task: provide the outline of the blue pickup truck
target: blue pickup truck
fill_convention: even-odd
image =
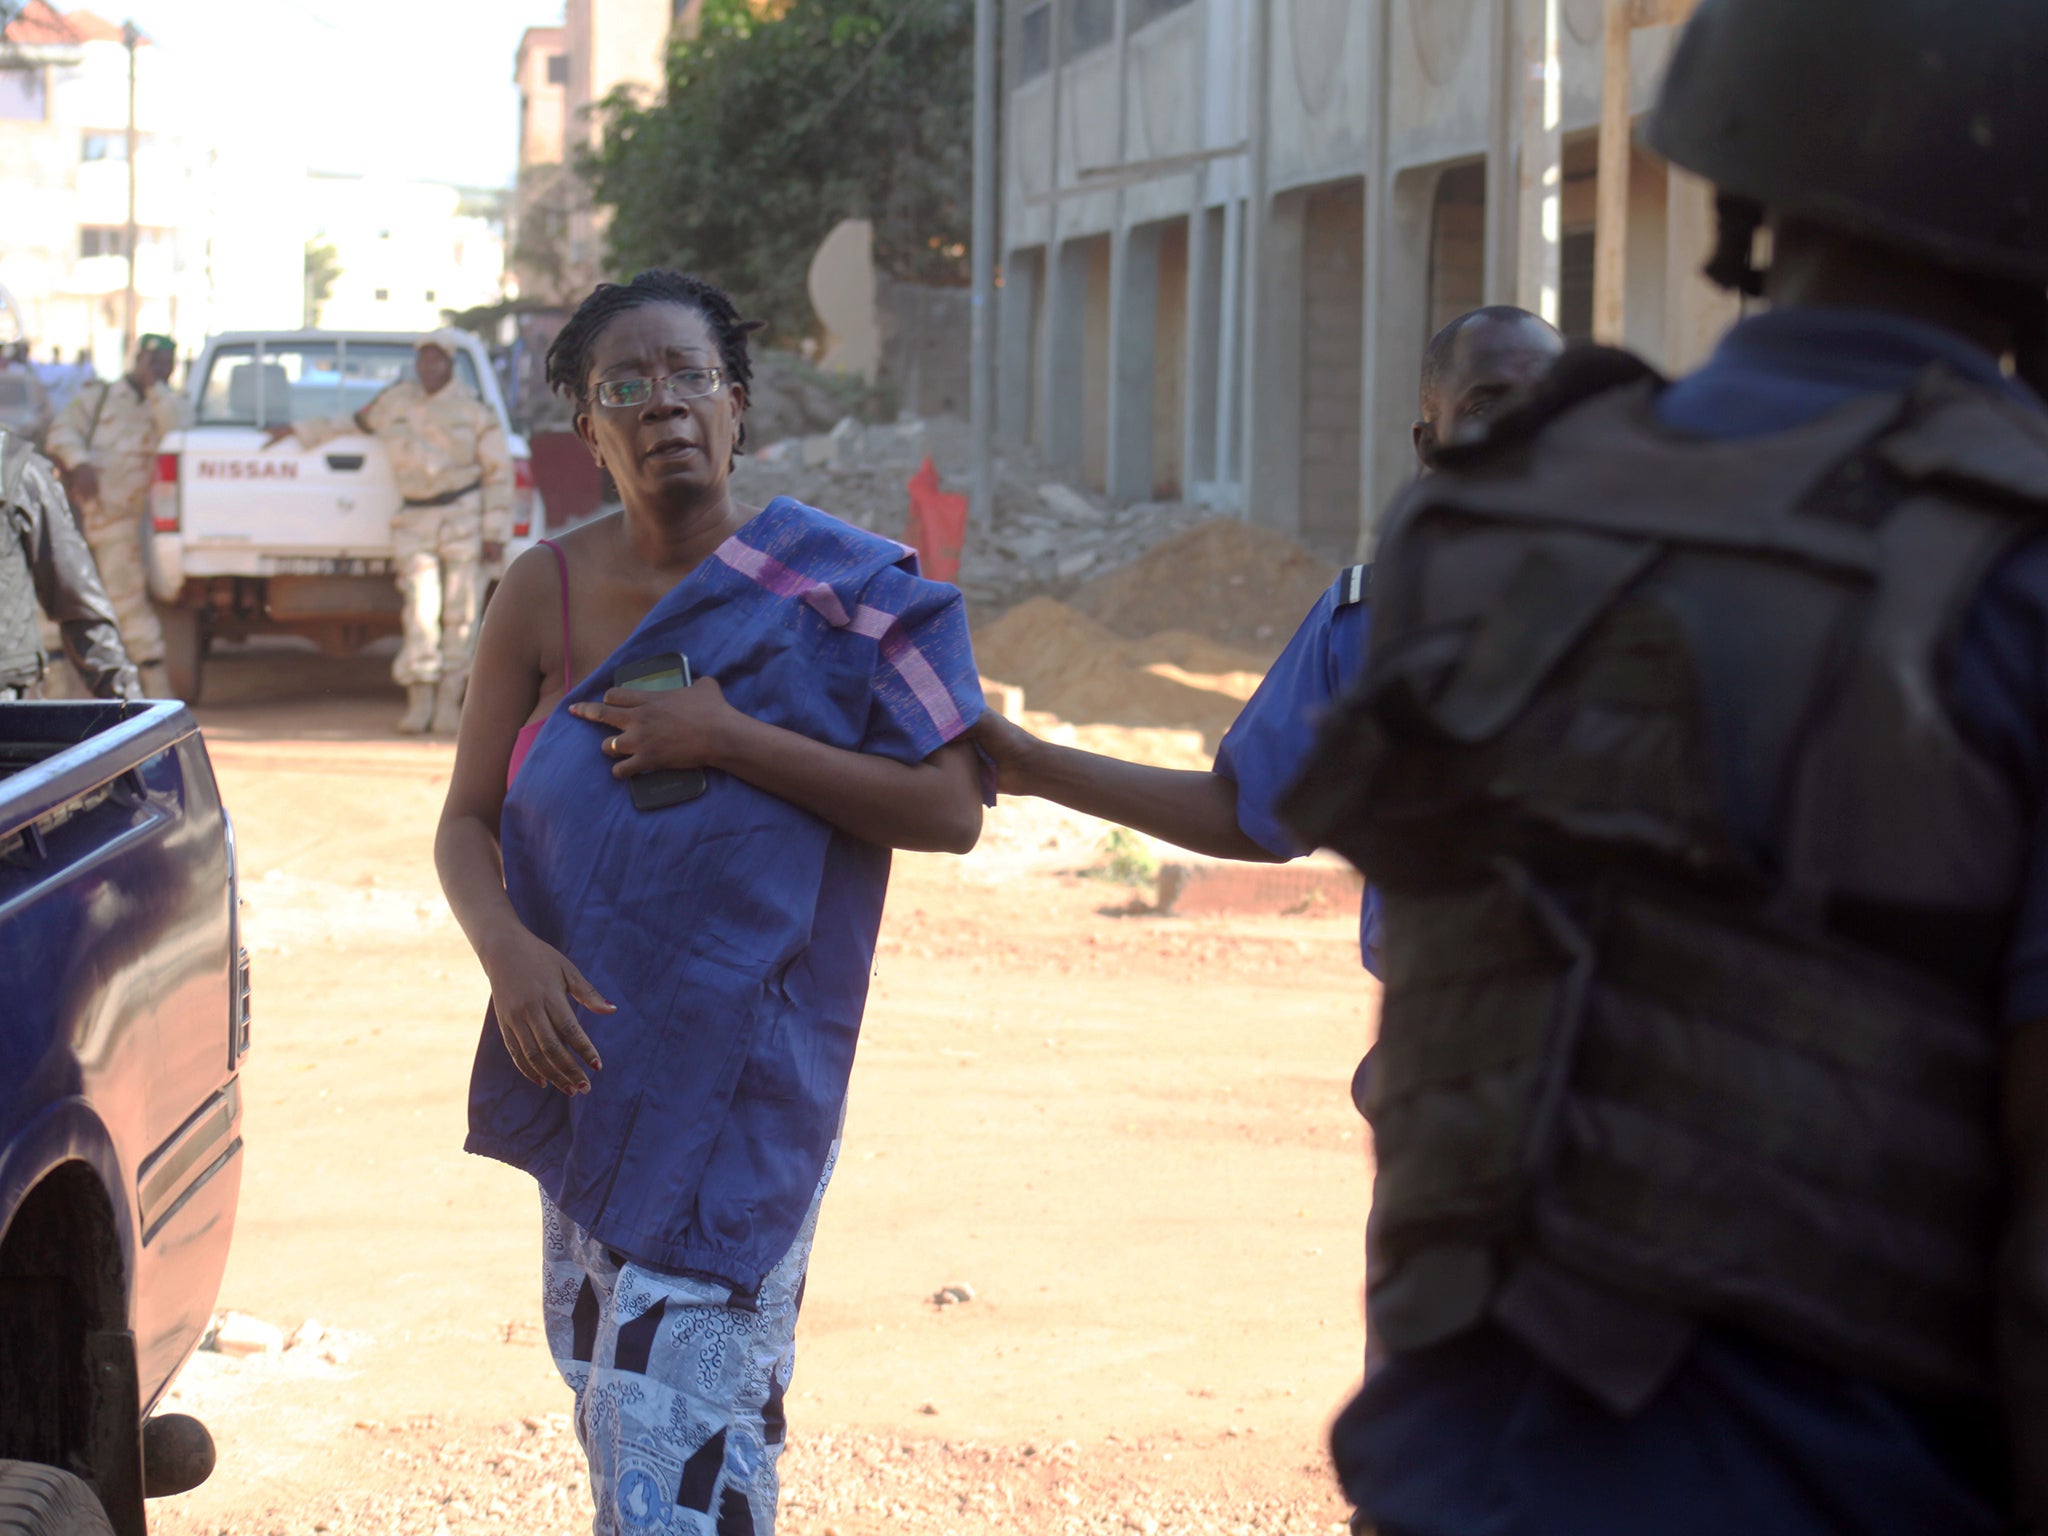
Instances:
[[[208,1326],[227,1257],[242,1169],[240,1068],[249,1044],[249,974],[239,935],[233,835],[197,725],[181,703],[0,703],[0,1536],[144,1536],[146,1497],[184,1491],[211,1470],[212,1443],[194,1419],[150,1414]]]

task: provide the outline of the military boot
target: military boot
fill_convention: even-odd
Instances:
[[[398,731],[405,734],[421,734],[428,731],[435,712],[436,686],[431,683],[415,683],[407,686],[407,707],[397,726]]]
[[[452,735],[458,733],[465,679],[444,677],[437,686],[431,729],[436,735]]]

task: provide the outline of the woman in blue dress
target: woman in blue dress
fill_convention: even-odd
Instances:
[[[524,554],[507,573],[483,625],[436,853],[445,890],[490,980],[491,1004],[471,1080],[469,1149],[527,1170],[541,1185],[546,1326],[591,1467],[596,1532],[771,1532],[796,1312],[819,1201],[830,1176],[893,848],[966,852],[979,836],[984,790],[967,733],[983,709],[958,590],[921,579],[906,549],[785,498],[758,510],[733,501],[728,474],[744,439],[750,326],[714,286],[674,272],[649,272],[586,299],[549,354],[549,382],[575,404],[577,434],[618,486],[624,507]],[[642,810],[629,781],[651,773],[702,775],[701,794]],[[694,684],[657,691],[615,687],[620,670],[680,655]]]

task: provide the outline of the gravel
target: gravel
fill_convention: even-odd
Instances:
[[[878,1536],[884,1532],[926,1536],[975,1536],[983,1532],[1189,1536],[1319,1536],[1346,1529],[1326,1468],[1303,1463],[1277,1493],[1269,1471],[1256,1498],[1233,1494],[1230,1464],[1239,1455],[1272,1456],[1249,1432],[1205,1447],[1177,1440],[1117,1440],[1085,1448],[1074,1442],[1007,1444],[841,1431],[793,1438],[781,1462],[782,1497],[778,1528],[788,1536]],[[552,1414],[502,1424],[487,1437],[447,1437],[430,1415],[400,1424],[360,1422],[349,1432],[365,1464],[360,1487],[265,1512],[228,1528],[180,1524],[175,1500],[156,1505],[154,1528],[178,1536],[455,1536],[463,1531],[508,1536],[556,1536],[589,1528],[589,1499],[584,1463],[566,1415]]]

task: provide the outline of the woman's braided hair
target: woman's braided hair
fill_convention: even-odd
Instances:
[[[597,337],[614,318],[628,310],[652,304],[675,304],[697,311],[712,329],[727,382],[751,391],[752,370],[747,337],[766,323],[742,319],[731,297],[719,287],[693,275],[667,269],[644,270],[625,284],[602,283],[584,300],[554,340],[546,359],[546,378],[550,388],[582,407],[589,403],[590,351]],[[742,416],[734,446],[735,455],[746,445],[746,427]]]

